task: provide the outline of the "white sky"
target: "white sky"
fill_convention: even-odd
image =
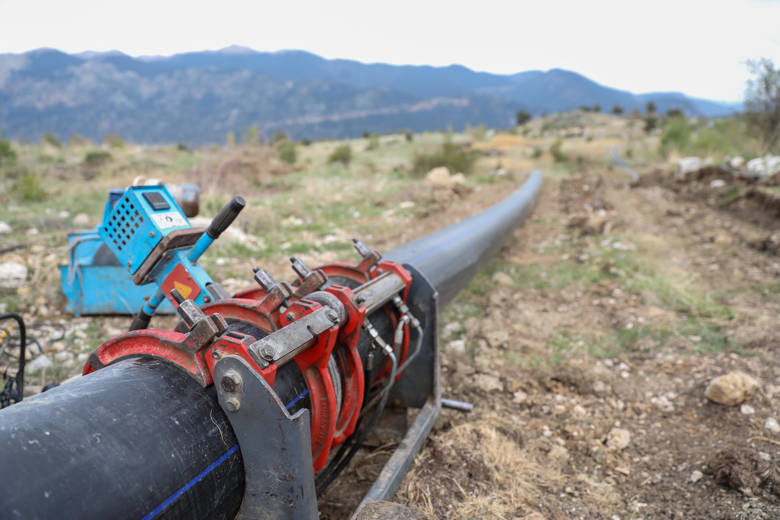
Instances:
[[[300,48],[328,58],[347,58],[367,62],[443,65],[458,63],[476,70],[503,73],[559,67],[577,71],[603,84],[636,92],[674,90],[698,97],[732,101],[741,100],[748,75],[744,60],[764,56],[780,64],[780,0],[630,1],[480,0],[472,3],[455,0],[332,1],[259,1],[139,0],[116,2],[105,0],[0,0],[0,54],[50,46],[67,52],[117,49],[132,55],[159,55],[240,45],[263,51]]]

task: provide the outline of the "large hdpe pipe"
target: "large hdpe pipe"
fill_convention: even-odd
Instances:
[[[0,488],[0,509],[4,518],[44,519],[55,518],[142,518],[233,519],[242,501],[244,472],[236,438],[211,388],[205,390],[178,369],[163,362],[147,359],[124,360],[0,411],[0,457],[4,474]],[[465,286],[483,261],[487,259],[531,210],[541,187],[541,175],[534,171],[524,185],[506,200],[467,220],[391,251],[385,258],[412,265],[423,273],[441,294],[440,303],[446,304]]]

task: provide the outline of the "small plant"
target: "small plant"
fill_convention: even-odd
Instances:
[[[110,161],[112,157],[109,151],[103,150],[90,150],[85,154],[84,163],[88,166],[97,167],[102,165]]]
[[[236,139],[235,134],[233,131],[229,131],[226,135],[226,143],[228,147],[235,147],[236,145]]]
[[[655,103],[653,101],[649,101],[646,106],[646,113],[649,114],[653,114],[655,113],[657,108]]]
[[[612,109],[612,113],[616,115],[620,115],[623,114],[624,110],[622,106],[618,105],[615,105]]]
[[[271,144],[274,145],[283,141],[289,141],[289,137],[288,136],[285,132],[280,130],[277,130],[272,133],[271,138]]]
[[[85,147],[91,145],[91,143],[89,139],[77,133],[73,133],[68,142],[68,147]]]
[[[15,163],[17,157],[16,153],[12,147],[10,141],[2,139],[0,139],[0,166],[7,165],[11,165]]]
[[[684,113],[680,109],[676,108],[672,108],[666,111],[668,112],[666,113],[667,117],[671,119],[676,118],[682,118],[684,117]]]
[[[518,110],[516,113],[516,120],[517,126],[521,126],[530,121],[532,117],[531,114],[523,110]]]
[[[477,159],[477,154],[471,150],[448,141],[442,145],[440,149],[431,153],[417,153],[414,158],[413,165],[413,171],[418,174],[424,174],[434,168],[443,166],[448,168],[452,172],[470,173]]]
[[[564,163],[568,161],[568,156],[562,151],[563,139],[557,138],[550,148],[550,152],[555,162],[560,163]]]
[[[657,118],[653,115],[648,115],[644,117],[644,131],[649,134],[650,133],[657,128]]]
[[[297,148],[295,144],[287,140],[285,140],[278,143],[276,147],[276,153],[278,158],[283,161],[289,164],[295,164],[297,160]]]
[[[28,202],[35,202],[45,200],[46,194],[40,176],[26,170],[16,181],[14,184],[14,191],[21,200]]]
[[[45,143],[57,148],[62,148],[62,145],[60,141],[54,134],[50,133],[44,133],[41,140]]]
[[[253,124],[242,134],[242,145],[254,145],[259,143],[259,130],[257,126]]]
[[[375,150],[379,148],[380,147],[380,143],[379,136],[376,134],[371,134],[368,138],[369,141],[366,150],[370,151],[371,150]]]
[[[190,153],[193,151],[190,147],[183,143],[178,143],[176,147],[177,151]]]
[[[120,149],[124,148],[124,143],[120,135],[116,131],[108,134],[104,137],[103,142],[111,148]]]
[[[676,150],[683,153],[687,148],[690,142],[691,136],[691,132],[684,118],[679,117],[675,117],[668,122],[661,137],[660,146],[661,155],[668,156],[671,150]]]
[[[414,139],[414,134],[410,131],[405,131],[404,134],[405,140],[408,142],[412,142]]]
[[[352,158],[352,150],[350,144],[343,144],[334,149],[328,157],[327,162],[331,164],[339,162],[346,166],[351,162]]]
[[[540,158],[543,154],[543,149],[537,146],[533,148],[532,154],[532,158],[536,159]]]

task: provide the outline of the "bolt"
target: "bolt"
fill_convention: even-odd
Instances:
[[[295,315],[291,312],[286,314],[286,319],[291,322],[295,320]]]
[[[233,393],[237,391],[240,387],[242,383],[242,379],[238,373],[230,369],[223,377],[221,381],[221,385],[222,389],[226,392]]]
[[[237,399],[233,397],[230,398],[225,401],[225,408],[230,412],[237,412],[240,408],[240,401]]]
[[[334,310],[330,309],[328,309],[325,314],[326,316],[331,322],[336,323],[338,320],[338,315]]]
[[[211,301],[211,297],[207,295],[203,298],[204,303],[210,303]]]
[[[365,297],[361,295],[357,295],[354,300],[354,302],[356,305],[360,305],[364,303],[365,301]]]
[[[149,232],[149,237],[152,238],[155,236],[155,233],[152,231]]]
[[[270,346],[265,346],[260,349],[260,353],[261,357],[269,361],[273,361],[275,354],[275,349],[274,349]]]
[[[127,264],[126,264],[128,268],[132,266],[132,262],[131,261],[127,261]]]
[[[215,351],[212,351],[212,356],[215,360],[219,360],[222,356],[221,352],[217,350],[213,350]]]

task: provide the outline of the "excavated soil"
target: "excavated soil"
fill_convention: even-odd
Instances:
[[[632,187],[614,172],[595,171],[547,181],[533,217],[517,231],[485,274],[442,315],[442,372],[444,396],[475,404],[470,414],[445,409],[395,500],[415,510],[420,518],[622,519],[627,518],[780,519],[780,437],[767,420],[780,417],[780,283],[780,262],[774,245],[779,221],[772,208],[746,194],[767,185],[707,170],[681,179],[650,172]],[[394,447],[393,438],[378,437],[356,459],[341,481],[322,498],[323,518],[342,518],[353,508]],[[712,379],[738,369],[760,380],[758,392],[742,406],[725,407],[707,400],[704,390]],[[741,190],[736,200],[726,203],[720,193],[729,188]],[[728,180],[727,186],[711,187],[716,178]]]

